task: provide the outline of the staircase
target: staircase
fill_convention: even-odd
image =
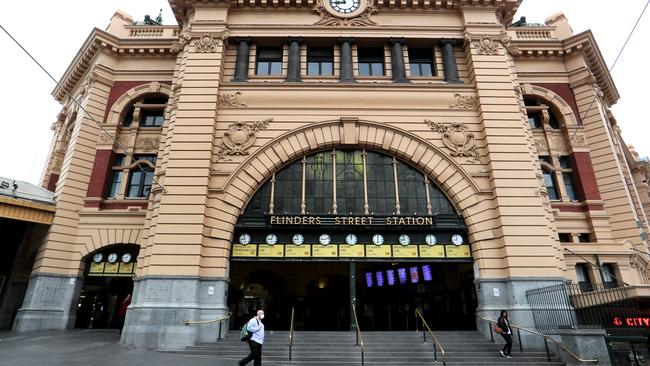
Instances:
[[[354,332],[294,332],[294,341],[292,351],[292,361],[289,361],[288,332],[284,331],[271,332],[267,330],[262,355],[264,365],[356,366],[361,365],[361,351],[356,345],[356,337]],[[435,333],[447,353],[447,365],[486,366],[507,363],[529,366],[556,366],[565,365],[557,356],[552,355],[551,362],[547,362],[545,350],[520,352],[517,344],[513,346],[513,358],[507,359],[500,356],[499,350],[503,342],[493,343],[477,331],[441,331]],[[427,334],[427,343],[423,343],[422,333],[411,332],[363,332],[365,346],[364,363],[369,366],[378,365],[392,366],[415,365],[435,365],[433,346]],[[239,360],[248,354],[249,350],[247,344],[239,340],[239,332],[231,331],[229,336],[216,343],[206,343],[186,348],[182,353],[194,355],[211,355],[220,359]],[[442,354],[438,351],[438,365],[442,365]]]

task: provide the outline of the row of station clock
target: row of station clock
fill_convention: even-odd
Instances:
[[[265,240],[267,245],[274,245],[278,243],[278,238],[276,234],[271,233],[266,236]],[[243,245],[247,245],[251,243],[251,235],[247,233],[242,233],[239,238],[239,243]],[[354,234],[347,234],[344,241],[349,245],[356,245],[358,242],[358,237]],[[398,239],[399,244],[406,246],[411,244],[411,237],[406,234],[401,234]],[[292,242],[295,245],[301,245],[306,241],[303,235],[298,233],[293,235]],[[379,234],[374,234],[372,237],[372,243],[376,245],[383,245],[385,240],[383,235]],[[463,237],[458,234],[454,234],[451,238],[452,245],[461,246],[464,242]],[[432,234],[425,235],[425,244],[432,246],[437,244],[437,240],[436,236]],[[331,242],[331,238],[329,234],[321,234],[319,237],[319,243],[322,245],[329,245]]]
[[[109,263],[113,263],[117,262],[118,258],[118,254],[116,253],[110,253],[106,258]],[[132,255],[129,253],[124,253],[121,257],[121,261],[124,263],[129,263],[132,259]],[[100,263],[104,258],[104,255],[101,253],[96,253],[93,257],[93,261],[96,263]]]

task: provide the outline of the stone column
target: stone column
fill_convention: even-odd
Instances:
[[[458,69],[456,61],[454,48],[456,41],[452,39],[442,39],[440,42],[442,56],[443,66],[445,77],[445,81],[449,83],[463,83],[459,78]]]
[[[338,39],[341,44],[340,57],[340,82],[354,82],[353,70],[352,49],[351,45],[354,39],[350,37],[342,37]]]
[[[392,76],[394,82],[399,83],[408,83],[409,81],[406,77],[405,64],[404,62],[403,45],[406,39],[402,38],[390,38],[391,46],[391,54]]]
[[[250,47],[251,37],[238,37],[234,39],[238,46],[238,50],[236,59],[235,72],[234,79],[233,77],[232,81],[243,82],[247,81],[248,75],[249,55],[250,51]]]
[[[301,82],[301,71],[300,48],[300,44],[302,40],[300,37],[291,37],[286,40],[289,45],[288,66],[286,81],[289,82]]]

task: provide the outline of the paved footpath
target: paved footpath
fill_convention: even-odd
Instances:
[[[61,331],[44,331],[20,333],[10,332],[0,332],[0,366],[91,366],[181,366],[185,365],[198,366],[237,366],[237,360],[227,359],[219,359],[207,356],[194,356],[145,350],[136,350],[119,343],[119,338],[117,330],[89,330],[76,329]],[[242,343],[242,358],[246,355],[248,348]]]

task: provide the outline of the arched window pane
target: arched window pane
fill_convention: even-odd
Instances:
[[[274,206],[274,212],[278,214],[300,214],[301,210],[302,176],[302,163],[298,161],[279,171],[276,175]]]
[[[266,183],[258,190],[248,204],[245,211],[247,213],[268,213],[269,209],[270,197],[271,185],[270,183]]]
[[[453,206],[442,191],[436,186],[432,182],[429,185],[429,190],[432,209],[432,214],[455,214],[456,212]]]
[[[394,177],[392,164],[392,160],[389,156],[369,151],[368,150],[366,159],[367,177],[369,212],[376,215],[390,215],[395,213],[395,194]]]
[[[403,214],[426,214],[426,197],[423,174],[411,167],[403,163],[399,162],[397,164],[397,173],[400,202],[400,212]]]
[[[329,151],[311,155],[306,158],[305,175],[306,182],[305,187],[306,212],[310,214],[322,215],[331,213],[333,201],[333,182],[332,175],[333,171],[332,160],[332,153]]]
[[[360,150],[352,151],[348,151],[344,150],[336,152],[337,212],[340,214],[363,214],[364,197],[363,176],[363,162]]]

